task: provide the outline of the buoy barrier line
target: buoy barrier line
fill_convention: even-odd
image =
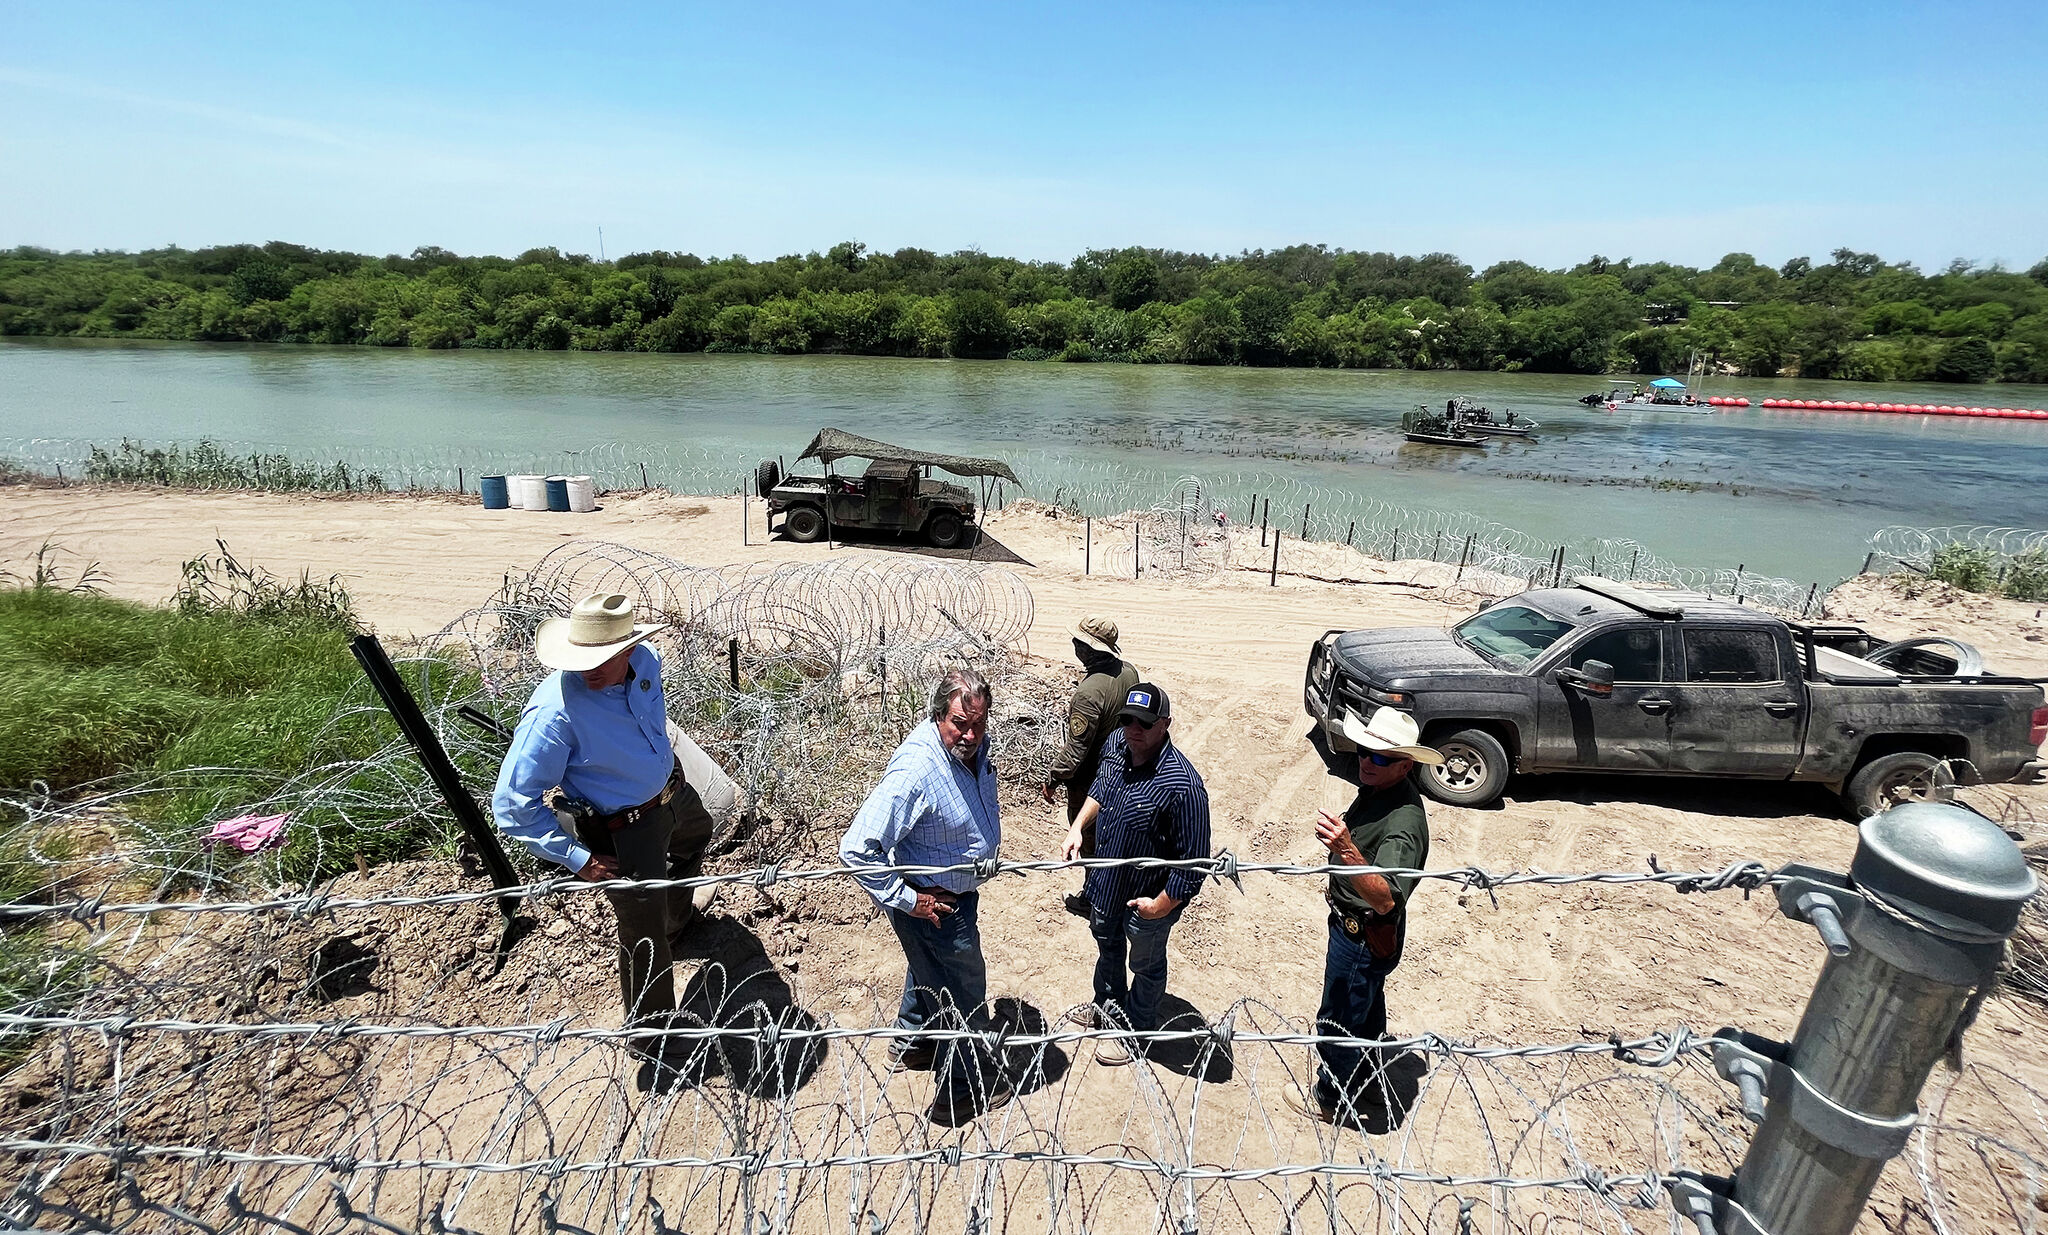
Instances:
[[[2048,409],[2037,409],[1937,404],[1785,399],[1766,398],[1758,405],[1766,409],[1920,415],[1933,415],[1999,419],[2048,421]]]

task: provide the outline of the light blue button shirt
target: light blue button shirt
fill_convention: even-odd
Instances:
[[[670,778],[675,758],[668,736],[659,656],[643,642],[628,655],[629,677],[623,684],[595,692],[576,673],[554,672],[537,687],[523,710],[491,799],[498,828],[538,856],[576,872],[589,860],[590,851],[564,832],[552,810],[542,803],[541,794],[555,786],[609,814],[653,799]]]
[[[880,781],[861,806],[840,844],[841,863],[856,868],[880,865],[958,865],[997,855],[1000,842],[1000,817],[995,770],[987,758],[985,741],[969,766],[947,752],[932,721],[926,720],[896,749]],[[897,873],[881,870],[864,870],[856,876],[878,904],[907,912],[915,906],[916,894]],[[919,877],[919,883],[956,892],[972,891],[977,882],[971,871]]]

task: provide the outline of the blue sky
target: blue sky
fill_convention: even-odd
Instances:
[[[384,254],[424,245],[505,254],[544,245],[612,255],[657,248],[761,258],[857,238],[882,251],[908,245],[1064,260],[1087,248],[1136,244],[1224,252],[1301,242],[1567,265],[1594,253],[1705,264],[1738,249],[1772,263],[1845,245],[1935,267],[1957,257],[2027,266],[2048,255],[2048,6],[2038,3],[979,5],[207,4],[13,0],[0,27],[0,244],[115,249],[277,239]]]

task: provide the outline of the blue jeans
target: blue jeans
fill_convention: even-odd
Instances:
[[[1152,921],[1140,917],[1135,910],[1123,905],[1107,912],[1091,905],[1090,929],[1099,949],[1093,977],[1093,998],[1097,1006],[1106,1010],[1114,1007],[1133,1030],[1158,1029],[1158,1010],[1167,980],[1167,946],[1169,934],[1189,902],[1184,902],[1165,915]],[[1127,953],[1131,980],[1126,984],[1125,966]]]
[[[986,1028],[986,969],[978,929],[978,892],[960,893],[952,914],[941,914],[938,925],[893,908],[887,911],[889,919],[909,963],[897,1023],[898,1028]],[[978,1056],[974,1051],[941,1049],[935,1071],[951,1077],[956,1087],[968,1084]],[[898,1039],[894,1049],[899,1052],[912,1045],[913,1039]]]
[[[1363,940],[1353,940],[1335,923],[1330,926],[1322,1000],[1317,1015],[1317,1033],[1372,1039],[1386,1038],[1387,1016],[1384,995],[1385,980],[1398,962],[1398,955],[1390,962],[1374,957]],[[1318,1103],[1341,1112],[1385,1103],[1387,1096],[1381,1076],[1382,1052],[1370,1048],[1317,1044],[1320,1059],[1314,1093]]]

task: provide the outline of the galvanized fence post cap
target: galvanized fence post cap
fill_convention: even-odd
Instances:
[[[1975,812],[1950,803],[1905,803],[1866,820],[1859,829],[1859,842],[1849,873],[1854,886],[1939,930],[2006,935],[2016,928],[2023,905],[2035,894],[2039,885],[2017,844],[1994,822]]]

